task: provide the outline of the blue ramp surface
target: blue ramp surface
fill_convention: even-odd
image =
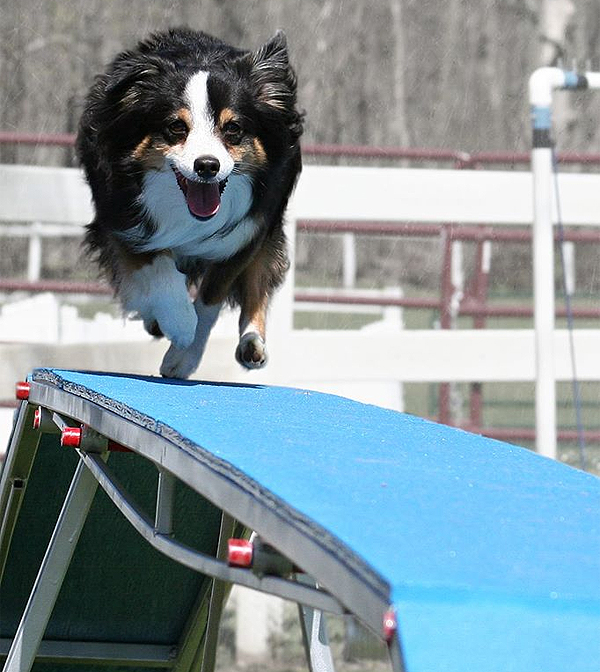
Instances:
[[[113,438],[134,446],[137,431],[152,432],[174,448],[163,450],[165,464],[176,451],[201,466],[206,497],[258,532],[307,571],[374,630],[386,605],[395,607],[403,666],[410,672],[485,670],[512,671],[553,670],[597,671],[600,658],[600,479],[519,448],[406,415],[324,394],[289,388],[183,381],[44,369],[34,371],[32,398],[51,402],[76,417],[83,402],[86,421]]]

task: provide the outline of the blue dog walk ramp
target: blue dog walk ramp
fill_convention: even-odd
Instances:
[[[212,670],[214,664],[215,634],[228,585],[238,583],[306,605],[316,615],[326,612],[351,614],[388,644],[393,671],[597,672],[600,659],[600,479],[522,449],[400,413],[325,394],[291,388],[172,380],[101,373],[36,369],[22,388],[20,406],[0,480],[0,648],[7,671],[83,669],[77,663],[134,669]],[[228,560],[227,547],[231,538],[233,546],[268,561],[258,568]],[[328,669],[308,656],[312,670]]]

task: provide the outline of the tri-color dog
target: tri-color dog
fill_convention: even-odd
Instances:
[[[285,36],[280,32],[255,52],[243,51],[201,32],[179,29],[156,35],[117,56],[104,74],[98,76],[87,97],[76,146],[94,197],[95,217],[87,229],[86,244],[107,276],[126,313],[141,318],[149,334],[166,337],[172,342],[161,364],[162,376],[186,378],[197,368],[211,330],[225,301],[240,307],[238,361],[247,368],[258,368],[266,363],[265,326],[269,298],[282,281],[288,265],[283,224],[284,210],[301,169],[300,140],[303,119],[296,107],[296,78],[288,59]]]

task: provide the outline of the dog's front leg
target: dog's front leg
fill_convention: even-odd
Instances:
[[[199,295],[194,302],[194,306],[197,317],[197,323],[194,338],[191,344],[183,349],[172,344],[163,359],[160,370],[161,376],[173,378],[188,378],[198,367],[204,352],[209,335],[218,317],[222,304],[205,305]]]
[[[139,258],[132,256],[122,265],[118,292],[125,311],[135,313],[144,321],[144,325],[152,333],[157,330],[170,340],[175,347],[186,348],[194,341],[197,322],[197,315],[187,289],[186,276],[178,271],[170,254],[161,252],[151,256],[145,255]],[[157,323],[158,330],[154,329]]]
[[[268,254],[264,247],[259,250],[247,250],[233,260],[213,266],[204,277],[200,291],[200,295],[207,304],[221,304],[228,296],[233,295],[241,308],[239,327],[240,338],[235,354],[237,361],[246,368],[251,369],[260,368],[266,364],[267,358],[265,344],[266,315],[269,296],[270,270]]]
[[[262,368],[267,362],[267,354],[265,342],[266,338],[266,318],[268,303],[268,295],[260,297],[254,297],[253,301],[247,300],[242,307],[239,323],[239,341],[235,355],[238,362],[246,368],[251,369]]]
[[[255,369],[263,367],[267,361],[267,354],[265,345],[267,312],[270,296],[282,282],[289,264],[286,252],[285,238],[281,229],[277,229],[265,239],[257,241],[254,247],[249,248],[230,260],[212,267],[205,275],[200,290],[200,294],[207,305],[217,304],[230,297],[240,305],[241,311],[239,322],[239,341],[235,355],[238,362],[247,369]]]
[[[265,345],[266,317],[269,299],[270,267],[266,260],[264,250],[259,250],[249,263],[245,260],[247,264],[240,274],[239,263],[225,263],[211,268],[204,278],[199,295],[209,305],[221,305],[231,293],[240,305],[239,334],[240,338],[235,354],[237,361],[246,368],[251,369],[260,368],[266,364],[267,358]]]

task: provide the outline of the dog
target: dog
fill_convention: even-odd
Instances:
[[[97,76],[85,100],[76,143],[78,156],[92,193],[96,217],[87,227],[84,244],[110,283],[126,314],[142,320],[146,330],[155,337],[165,336],[171,343],[159,370],[164,377],[187,378],[198,368],[211,330],[224,303],[240,307],[239,340],[234,357],[247,369],[261,368],[267,362],[265,326],[269,299],[283,280],[289,265],[283,221],[288,201],[302,167],[299,140],[303,130],[303,114],[297,110],[297,77],[289,62],[286,38],[281,30],[256,51],[241,50],[205,33],[180,28],[150,36],[132,50],[118,54],[105,73]]]

